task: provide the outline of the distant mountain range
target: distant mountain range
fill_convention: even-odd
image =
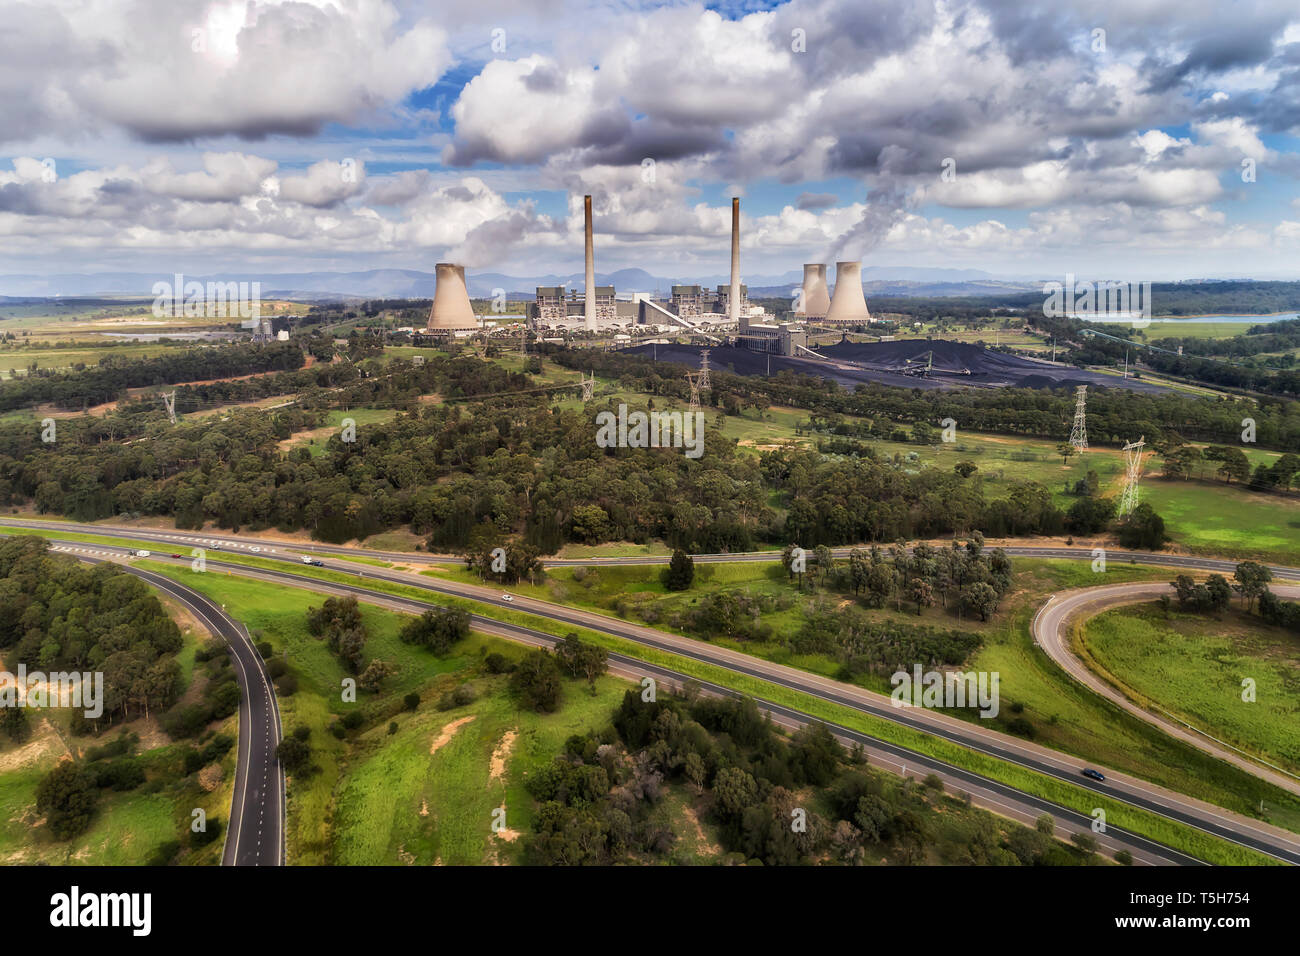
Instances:
[[[332,298],[432,298],[435,286],[434,273],[393,268],[351,272],[313,272],[272,274],[230,273],[185,276],[185,281],[261,282],[261,296],[320,300]],[[155,282],[172,280],[170,274],[113,272],[89,274],[68,273],[45,276],[16,274],[0,275],[0,297],[150,296]],[[885,295],[972,295],[1001,293],[1023,284],[1006,283],[981,270],[910,267],[864,267],[864,285],[868,292]],[[512,298],[532,297],[537,286],[583,287],[584,273],[514,276],[486,271],[467,275],[467,284],[472,297],[488,297],[501,288]],[[697,284],[708,287],[728,284],[730,275],[656,276],[644,270],[634,268],[596,274],[599,285],[614,285],[619,292],[657,292],[666,296],[674,284]],[[787,297],[802,280],[802,269],[781,274],[744,276],[751,297]]]

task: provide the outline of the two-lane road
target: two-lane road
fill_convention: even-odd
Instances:
[[[1070,624],[1077,618],[1096,615],[1112,608],[1154,599],[1170,591],[1168,583],[1132,583],[1080,589],[1054,595],[1040,609],[1031,623],[1031,634],[1046,654],[1072,678],[1113,703],[1172,736],[1292,793],[1300,794],[1300,777],[1251,756],[1165,713],[1155,713],[1137,704],[1088,667],[1072,650],[1069,636]],[[1300,586],[1273,585],[1271,590],[1281,598],[1300,598]]]
[[[222,866],[272,866],[284,864],[285,780],[275,752],[283,733],[273,686],[262,660],[245,628],[207,597],[163,575],[123,564],[122,569],[136,576],[188,610],[213,636],[221,638],[229,648],[241,694],[239,712],[236,774],[222,860]],[[79,559],[93,563],[110,559],[78,554]]]

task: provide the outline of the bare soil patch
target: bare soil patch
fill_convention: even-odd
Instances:
[[[431,741],[430,755],[434,754],[451,740],[461,727],[475,719],[475,715],[470,715],[450,722],[444,726],[438,735]]]
[[[513,729],[504,734],[494,751],[490,760],[490,779],[495,780],[503,777],[506,769],[506,763],[512,751],[518,736],[518,731]]]

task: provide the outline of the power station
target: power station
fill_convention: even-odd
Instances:
[[[687,332],[705,341],[720,344],[725,339],[747,349],[789,356],[807,350],[807,324],[847,327],[872,321],[862,289],[860,261],[837,261],[833,296],[828,287],[825,263],[804,263],[802,288],[793,309],[776,317],[748,300],[748,289],[740,277],[740,198],[732,197],[731,211],[730,283],[709,289],[699,285],[672,285],[666,299],[644,291],[620,295],[614,285],[596,285],[592,195],[583,195],[584,249],[584,289],[561,286],[537,287],[527,310],[528,324],[537,332],[582,332],[590,334],[654,327],[673,333]],[[463,266],[439,262],[434,299],[427,331],[447,335],[464,334],[483,327],[470,306]]]

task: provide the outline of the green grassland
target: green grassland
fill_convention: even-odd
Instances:
[[[106,345],[97,347],[87,342],[87,347],[67,348],[28,348],[0,347],[0,373],[7,376],[12,369],[24,374],[34,362],[38,369],[69,369],[79,364],[94,367],[105,355],[126,360],[137,360],[156,356],[177,347],[176,345],[142,344]]]
[[[505,689],[505,676],[476,679],[475,683],[482,696],[471,704],[444,712],[423,708],[399,722],[399,731],[391,736],[383,725],[366,732],[357,742],[337,799],[335,863],[351,865],[432,864],[463,865],[510,861],[518,844],[492,832],[493,811],[505,807],[504,825],[511,831],[526,832],[531,824],[534,803],[523,787],[529,773],[549,764],[569,736],[606,724],[628,685],[613,678],[598,679],[594,696],[581,684],[566,682],[564,704],[558,712],[544,716],[518,709]],[[509,732],[516,735],[503,776],[492,777],[491,758]],[[470,717],[432,756],[430,747],[445,726]],[[509,655],[520,656],[522,649],[510,648]]]
[[[1243,334],[1251,327],[1251,323],[1187,320],[1176,321],[1155,321],[1143,331],[1147,340],[1154,341],[1170,338],[1215,339],[1224,339]],[[1264,323],[1262,315],[1259,322]]]
[[[1077,632],[1080,654],[1106,678],[1142,705],[1161,709],[1198,728],[1294,773],[1300,772],[1300,708],[1296,704],[1300,686],[1300,638],[1282,628],[1272,627],[1235,609],[1216,617],[1172,611],[1167,619],[1155,604],[1143,604],[1108,611],[1087,621]],[[1248,703],[1242,700],[1242,680],[1249,677],[1256,682],[1256,701]]]

